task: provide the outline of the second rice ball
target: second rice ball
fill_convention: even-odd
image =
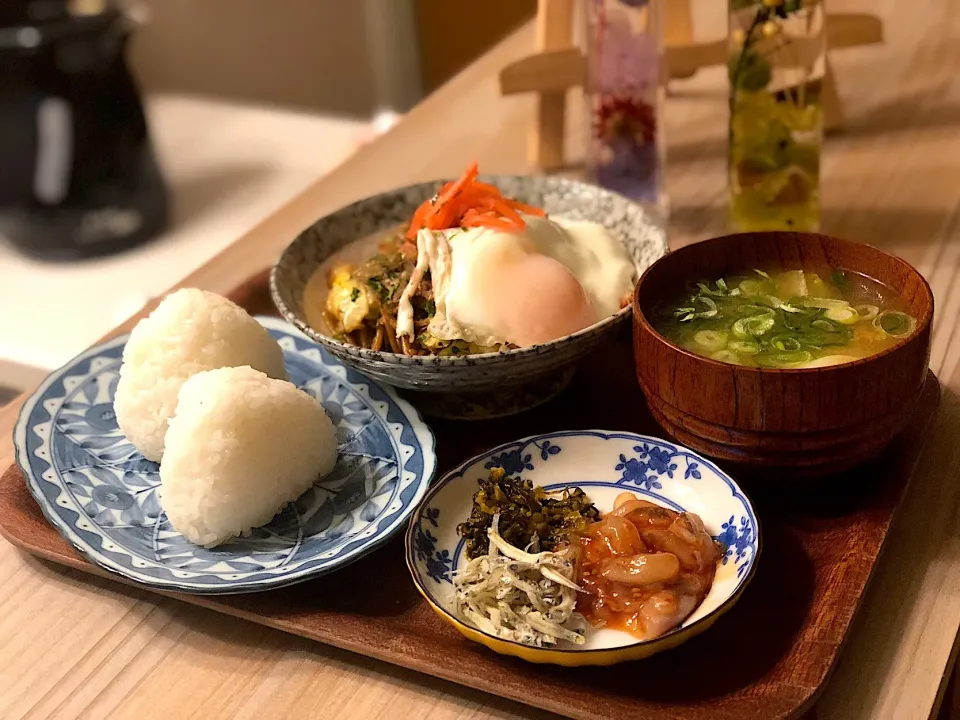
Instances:
[[[212,547],[268,523],[286,504],[293,501],[334,468],[337,458],[337,442],[334,425],[315,398],[288,382],[274,379],[249,367],[215,369],[191,376],[181,387],[176,413],[170,420],[161,470],[161,504],[174,528],[196,544]]]

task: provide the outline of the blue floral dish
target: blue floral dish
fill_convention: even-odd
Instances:
[[[116,338],[90,349],[50,376],[23,407],[14,432],[17,460],[28,486],[49,521],[65,539],[92,562],[132,580],[155,588],[201,594],[219,594],[259,591],[296,583],[335,570],[376,548],[398,530],[421,499],[436,469],[434,434],[409,404],[343,364],[282,320],[257,318],[281,345],[292,382],[318,399],[337,427],[340,456],[333,472],[253,534],[209,550],[192,544],[170,526],[158,498],[159,465],[143,458],[119,430],[112,407],[126,336]]]
[[[760,527],[752,504],[734,480],[712,462],[683,447],[661,439],[629,433],[593,430],[557,432],[530,437],[503,445],[471,459],[443,476],[428,492],[410,521],[406,537],[406,560],[417,588],[438,614],[466,636],[500,653],[535,662],[570,666],[603,665],[643,658],[677,645],[707,629],[734,604],[752,578],[760,553]],[[508,475],[519,475],[548,490],[579,485],[603,513],[612,510],[615,497],[625,490],[670,509],[697,513],[724,550],[712,588],[702,603],[680,627],[653,640],[641,642],[627,633],[609,629],[588,629],[585,645],[566,648],[536,648],[490,636],[454,616],[452,573],[466,561],[465,542],[457,535],[457,525],[469,517],[478,482],[494,467],[502,467]]]

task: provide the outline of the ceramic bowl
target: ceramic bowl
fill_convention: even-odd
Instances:
[[[518,412],[550,399],[568,384],[578,361],[629,318],[629,307],[584,330],[545,344],[502,352],[462,357],[413,357],[364,349],[342,343],[307,325],[302,305],[304,287],[315,270],[333,254],[352,242],[408,221],[416,207],[434,195],[443,180],[404,187],[356,202],[322,218],[298,236],[283,253],[272,270],[270,281],[271,295],[282,316],[347,364],[380,382],[415,393],[414,403],[424,412],[444,417],[464,419],[501,416]],[[664,230],[638,205],[617,194],[586,184],[558,177],[494,176],[482,179],[498,186],[507,196],[544,208],[550,214],[600,223],[626,246],[635,264],[637,275],[668,251]]]
[[[605,665],[644,658],[680,644],[711,627],[736,601],[752,578],[761,550],[760,530],[754,508],[736,482],[710,461],[684,448],[660,439],[630,433],[598,431],[557,432],[530,437],[494,448],[463,463],[434,483],[410,521],[406,536],[406,560],[416,586],[437,614],[468,638],[502,654],[534,662],[568,666]],[[535,485],[553,489],[571,486],[582,487],[601,512],[611,511],[615,497],[624,490],[677,511],[692,511],[701,516],[708,531],[726,548],[712,588],[703,602],[680,627],[654,640],[640,642],[624,631],[588,629],[585,645],[551,649],[533,647],[487,635],[454,615],[454,590],[450,575],[466,562],[465,546],[455,527],[469,517],[478,480],[486,477],[493,466],[503,467],[508,474],[529,478]]]
[[[676,440],[704,454],[774,478],[825,476],[847,469],[875,455],[903,428],[920,393],[928,369],[934,296],[922,275],[905,261],[867,245],[814,234],[772,232],[731,235],[684,247],[655,263],[642,276],[634,295],[634,344],[637,375],[654,418]],[[880,281],[897,292],[907,303],[917,320],[917,330],[897,345],[877,355],[846,364],[810,369],[760,369],[723,363],[679,349],[654,330],[648,318],[658,302],[677,293],[688,282],[753,269],[788,269],[825,265],[859,272]]]

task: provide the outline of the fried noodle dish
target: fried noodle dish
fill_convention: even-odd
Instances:
[[[381,237],[374,255],[359,263],[335,263],[319,279],[329,289],[322,304],[310,298],[310,282],[304,300],[310,325],[319,325],[311,319],[311,312],[322,313],[322,322],[336,339],[361,348],[407,355],[460,355],[502,351],[547,342],[583,329],[620,310],[633,287],[637,271],[626,249],[598,223],[549,218],[542,209],[503,196],[496,186],[480,181],[475,163],[457,180],[444,184],[435,196],[418,207],[407,225]]]

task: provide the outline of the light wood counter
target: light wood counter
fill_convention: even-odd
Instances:
[[[928,718],[938,704],[960,624],[960,360],[960,84],[960,5],[954,0],[876,1],[870,6],[884,18],[889,38],[885,46],[837,53],[835,61],[848,121],[846,134],[829,139],[823,164],[824,231],[869,242],[909,259],[930,279],[938,304],[931,365],[945,387],[939,417],[846,651],[816,710],[820,719]],[[139,591],[72,573],[29,559],[0,540],[0,718],[42,717],[233,718],[319,717],[343,719],[530,717],[534,711],[452,685]],[[475,158],[486,172],[526,172],[525,134],[533,105],[529,98],[498,98],[496,71],[532,48],[531,25],[515,33],[413,111],[395,129],[361,151],[183,282],[222,292],[270,264],[285,244],[315,217],[362,196],[402,184],[456,173]],[[725,84],[721,68],[675,86],[666,111],[670,148],[671,244],[676,247],[723,231],[725,216]],[[0,461],[9,462],[16,405],[0,410]]]

